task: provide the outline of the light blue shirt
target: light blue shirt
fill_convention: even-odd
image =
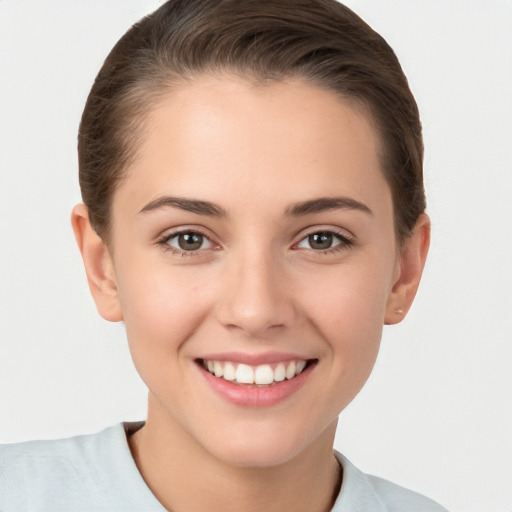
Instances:
[[[146,485],[133,459],[127,442],[126,429],[134,428],[134,424],[119,424],[96,434],[51,441],[36,441],[0,446],[0,512],[167,512]],[[340,454],[336,454],[343,468],[343,483],[332,512],[447,512],[444,508],[427,498],[382,479],[362,473]]]

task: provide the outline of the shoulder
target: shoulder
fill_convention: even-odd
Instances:
[[[83,456],[83,451],[84,447],[90,447],[95,445],[108,443],[122,435],[123,429],[122,423],[106,429],[94,434],[82,435],[62,439],[48,440],[39,440],[10,444],[1,444],[0,448],[2,455],[2,459],[0,459],[0,468],[4,469],[5,465],[14,462],[20,462],[26,459],[35,457],[44,460],[48,457],[53,457],[61,455],[69,456],[71,454],[78,457]]]
[[[139,510],[138,503],[148,504],[145,500],[151,499],[130,454],[123,425],[119,424],[98,433],[57,440],[35,441],[0,446],[0,510],[44,510],[61,511],[73,509],[77,511],[106,510],[126,510]]]
[[[364,510],[370,512],[412,512],[448,512],[445,508],[427,497],[381,478],[363,473],[341,454],[336,451],[336,455],[343,468],[343,481],[341,490],[332,512],[350,512],[356,510]]]
[[[4,478],[15,473],[28,475],[50,470],[59,474],[65,472],[68,476],[72,474],[80,474],[83,470],[83,464],[90,463],[96,453],[107,448],[109,452],[115,451],[123,430],[122,425],[118,425],[94,434],[77,436],[64,439],[31,441],[12,444],[0,445],[0,476]]]

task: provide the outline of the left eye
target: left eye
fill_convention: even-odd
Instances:
[[[188,231],[171,235],[165,242],[172,247],[184,251],[196,251],[211,248],[213,245],[211,241],[204,235],[198,232]]]
[[[321,232],[316,232],[309,235],[302,239],[297,245],[297,247],[309,249],[320,250],[324,250],[332,248],[344,242],[343,237],[337,235],[331,232],[327,231]]]

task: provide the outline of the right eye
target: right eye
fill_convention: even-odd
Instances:
[[[193,252],[212,248],[213,244],[207,237],[199,232],[190,230],[188,231],[184,231],[172,234],[163,240],[162,243],[167,245],[180,252]]]

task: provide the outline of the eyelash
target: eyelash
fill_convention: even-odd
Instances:
[[[174,247],[169,244],[170,240],[184,234],[199,235],[203,237],[211,243],[214,247],[218,247],[218,244],[215,244],[208,235],[197,228],[192,229],[182,229],[171,233],[167,233],[159,239],[157,240],[157,244],[166,252],[170,252],[172,255],[182,257],[188,257],[199,256],[205,249],[200,249],[191,251],[181,250]]]
[[[322,250],[306,249],[316,254],[327,255],[331,255],[351,248],[356,243],[353,239],[345,234],[331,228],[332,229],[316,229],[307,233],[303,234],[299,241],[293,245],[293,249],[297,250],[299,244],[311,236],[317,234],[327,234],[332,235],[340,241],[333,247]],[[157,240],[157,244],[166,252],[169,252],[173,255],[181,257],[188,257],[197,256],[207,249],[201,249],[189,251],[177,249],[169,244],[170,240],[184,234],[200,235],[210,242],[215,247],[220,247],[212,241],[210,237],[199,229],[184,229],[166,234]]]
[[[298,248],[299,244],[311,236],[317,234],[325,234],[332,235],[339,240],[339,243],[332,247],[322,250],[306,249],[320,255],[332,255],[349,249],[355,245],[355,240],[345,232],[342,232],[332,228],[326,229],[317,228],[302,235],[298,243],[294,244],[294,248]]]

